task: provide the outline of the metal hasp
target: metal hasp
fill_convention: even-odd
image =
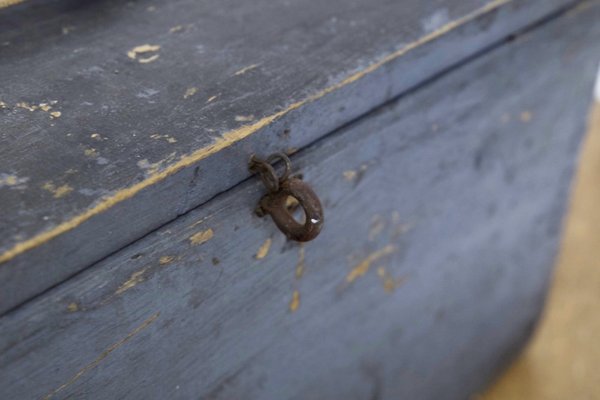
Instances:
[[[309,185],[303,181],[301,175],[291,176],[291,160],[284,154],[279,152],[270,155],[265,161],[253,155],[250,160],[249,168],[251,172],[259,174],[269,193],[262,197],[256,211],[260,217],[269,214],[275,223],[288,239],[300,242],[310,241],[318,236],[323,226],[324,218],[322,206],[318,197]],[[288,206],[290,197],[296,200],[304,212],[304,223],[298,222],[293,215],[293,209]],[[271,164],[279,159],[285,163],[285,172],[279,177]]]

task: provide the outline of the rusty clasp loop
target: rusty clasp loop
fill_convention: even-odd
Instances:
[[[306,242],[312,240],[320,233],[324,220],[323,210],[319,198],[308,184],[304,182],[298,177],[290,177],[291,169],[291,162],[285,153],[276,153],[263,160],[252,155],[249,166],[250,171],[258,173],[269,192],[260,201],[256,212],[260,217],[269,214],[277,226],[289,239],[301,242]],[[288,207],[288,197],[295,199],[304,212],[304,221],[299,223],[292,214],[293,210]],[[285,163],[285,172],[281,176],[277,175],[271,163],[279,159]]]

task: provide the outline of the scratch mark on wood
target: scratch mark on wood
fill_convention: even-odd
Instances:
[[[376,251],[370,254],[350,271],[346,278],[346,283],[351,283],[360,277],[366,274],[370,268],[372,264],[387,255],[394,253],[398,249],[393,245],[388,245],[383,248]]]
[[[124,201],[134,196],[141,191],[194,164],[246,138],[282,117],[299,108],[315,101],[350,84],[355,82],[386,65],[390,62],[446,34],[451,31],[504,5],[512,2],[514,0],[494,0],[480,8],[449,23],[437,30],[425,35],[420,38],[389,54],[378,61],[334,84],[304,99],[291,104],[282,110],[248,125],[244,125],[223,134],[210,145],[200,148],[187,155],[183,156],[176,162],[161,171],[152,174],[142,181],[117,191],[112,195],[105,197],[94,206],[48,230],[35,235],[29,239],[16,243],[0,255],[0,263],[4,263],[25,252],[39,246],[60,235],[77,227],[82,223]]]
[[[206,102],[207,103],[209,103],[215,100],[218,96],[216,95],[209,97]]]
[[[261,64],[253,64],[248,66],[247,66],[239,70],[234,73],[234,76],[238,76],[243,74],[259,66]]]
[[[169,29],[169,33],[174,33],[179,32],[184,29],[182,25],[178,25],[176,26],[175,26]]]
[[[255,256],[255,258],[259,260],[265,258],[268,254],[272,243],[272,239],[268,238],[260,247]]]
[[[100,363],[114,351],[129,341],[155,321],[159,317],[160,313],[158,312],[151,316],[127,335],[127,336],[110,346],[105,350],[94,360],[80,370],[65,383],[43,397],[44,400],[50,399],[60,392],[76,382],[78,380],[86,373],[98,366]]]
[[[344,171],[343,174],[344,178],[348,181],[353,181],[357,176],[357,172],[353,170],[346,170],[348,171]]]
[[[189,238],[190,241],[192,245],[198,245],[202,244],[206,242],[212,238],[214,234],[213,230],[210,227],[209,229],[202,231],[196,233]]]
[[[295,312],[298,308],[300,304],[300,295],[298,290],[294,290],[293,294],[292,295],[292,299],[289,306],[290,312]]]

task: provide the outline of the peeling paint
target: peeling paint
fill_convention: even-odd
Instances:
[[[143,45],[137,46],[133,48],[127,52],[127,56],[131,59],[136,60],[141,63],[146,63],[154,61],[159,58],[159,54],[155,54],[145,58],[138,58],[138,56],[147,53],[156,52],[160,49],[160,45],[155,45],[145,44]]]
[[[161,265],[165,265],[170,263],[174,261],[176,257],[174,256],[162,256],[161,258],[160,256],[159,263]]]
[[[184,99],[188,99],[188,98],[193,96],[197,93],[198,89],[198,88],[195,87],[191,87],[187,89],[183,96]]]
[[[356,171],[352,170],[346,170],[348,171],[344,171],[343,174],[344,178],[348,181],[352,181],[356,179],[358,174],[357,173]]]
[[[57,186],[52,182],[47,182],[41,187],[44,189],[52,193],[54,198],[60,198],[68,194],[73,191],[73,188],[67,184],[61,185],[62,186]]]
[[[17,189],[24,188],[23,185],[30,179],[26,177],[19,177],[14,174],[0,173],[0,188],[5,186],[11,188],[15,188]]]
[[[261,259],[265,258],[268,254],[272,243],[272,240],[273,239],[269,238],[265,240],[265,241],[260,247],[255,256],[256,259]]]
[[[525,123],[526,123],[531,121],[533,116],[532,112],[528,111],[523,111],[520,115],[520,120]]]
[[[513,0],[493,0],[470,13],[450,22],[439,29],[423,36],[386,55],[377,61],[337,82],[301,100],[290,104],[284,109],[263,118],[249,125],[245,125],[224,133],[211,144],[197,149],[186,155],[182,156],[179,160],[158,173],[153,174],[141,182],[125,187],[106,197],[91,207],[63,222],[51,229],[39,233],[24,241],[17,243],[0,254],[0,263],[6,262],[28,251],[41,245],[66,232],[76,228],[84,222],[109,209],[121,202],[131,198],[139,192],[196,163],[252,135],[261,129],[293,111],[298,109],[363,78],[393,61],[426,44],[458,28],[511,2]],[[132,54],[135,58],[136,53],[132,49]]]
[[[388,245],[383,248],[376,251],[370,254],[351,270],[349,274],[346,277],[346,282],[351,283],[368,272],[372,264],[382,258],[390,254],[394,253],[397,249],[394,245]]]
[[[294,290],[292,295],[292,299],[290,303],[289,308],[290,312],[294,312],[299,308],[300,302],[300,295],[298,290]]]
[[[191,236],[189,239],[192,245],[198,245],[202,244],[206,242],[212,238],[214,234],[213,230],[210,227],[209,229],[201,231]]]

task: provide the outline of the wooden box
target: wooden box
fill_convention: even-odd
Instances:
[[[465,399],[482,389],[525,343],[544,302],[600,52],[600,1],[481,0],[407,1],[372,0],[138,1],[0,0],[0,399]],[[261,218],[254,212],[266,188],[248,169],[249,158],[283,151],[319,197],[326,217],[320,235],[306,244],[286,239],[269,217]]]

